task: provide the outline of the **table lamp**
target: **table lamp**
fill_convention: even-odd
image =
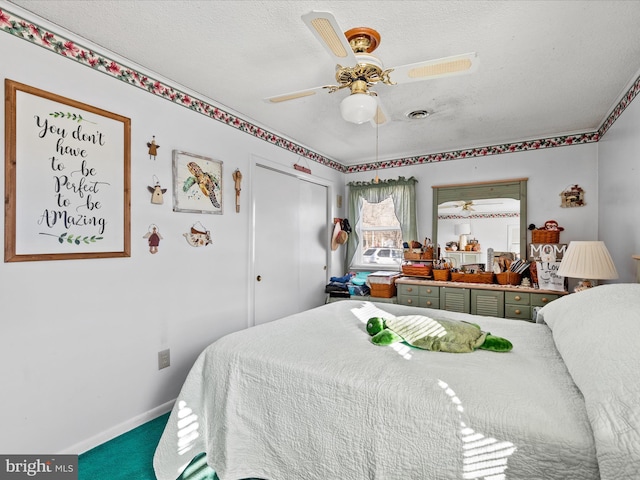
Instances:
[[[463,224],[455,224],[455,233],[459,235],[459,239],[458,250],[464,251],[467,244],[467,237],[471,232],[471,228],[470,224],[467,223]]]
[[[596,280],[618,279],[618,274],[616,268],[610,255],[603,241],[572,241],[564,254],[559,268],[557,272],[557,276],[576,278],[583,278],[582,282],[576,287],[574,291],[578,291],[598,285]]]

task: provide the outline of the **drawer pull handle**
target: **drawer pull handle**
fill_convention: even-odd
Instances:
[[[431,306],[432,304],[432,302],[430,301],[428,301],[426,302],[427,306]]]
[[[432,291],[429,287],[429,289],[427,289],[427,293],[432,293]]]
[[[521,314],[521,310],[517,309],[516,309],[514,313],[517,315],[520,315]]]
[[[411,304],[412,303],[412,299],[407,299],[407,304]]]
[[[408,292],[412,292],[413,290],[413,288],[412,287],[408,287],[407,290]]]
[[[540,300],[544,303],[547,303],[549,301],[548,298],[544,297]]]
[[[516,301],[520,301],[521,299],[522,298],[518,295],[514,297],[515,302]]]

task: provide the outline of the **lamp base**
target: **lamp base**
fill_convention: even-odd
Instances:
[[[460,251],[464,251],[468,242],[467,241],[467,234],[461,234],[459,238],[459,241],[458,248]]]
[[[583,279],[577,285],[574,289],[574,292],[578,292],[597,286],[597,282],[595,280]]]

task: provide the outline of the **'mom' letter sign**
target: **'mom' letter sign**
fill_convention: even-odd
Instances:
[[[5,262],[87,258],[130,257],[130,119],[66,98],[6,79],[5,86]]]

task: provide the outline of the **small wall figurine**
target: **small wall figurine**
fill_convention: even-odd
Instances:
[[[584,196],[585,192],[579,185],[575,184],[566,189],[560,193],[561,201],[561,207],[567,208],[568,207],[578,207],[586,205]]]
[[[158,252],[158,248],[160,241],[162,238],[156,225],[153,224],[149,226],[148,232],[142,237],[148,239],[149,250],[152,255]]]
[[[236,197],[236,212],[239,213],[240,211],[240,197],[241,185],[242,175],[238,168],[236,169],[232,175],[235,185]]]
[[[152,141],[147,143],[148,148],[149,158],[155,160],[157,155],[157,149],[161,147],[160,146],[156,144],[155,137],[156,136],[153,136]]]
[[[183,234],[188,244],[194,247],[199,247],[206,246],[212,243],[210,231],[205,228],[200,222],[198,222],[199,226],[203,230],[199,230],[195,228],[195,224],[191,227],[190,232]]]
[[[154,204],[159,204],[157,205],[163,204],[163,194],[166,193],[167,189],[161,187],[159,181],[154,174],[155,186],[147,186],[148,189],[151,193],[151,203]]]

